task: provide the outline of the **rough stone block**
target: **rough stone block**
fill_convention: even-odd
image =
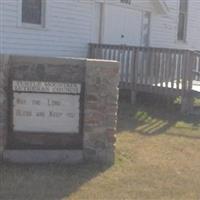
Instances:
[[[85,118],[84,125],[85,129],[84,146],[84,155],[85,159],[89,160],[93,160],[111,164],[114,160],[114,147],[115,139],[116,127],[118,104],[118,90],[119,76],[118,72],[119,68],[119,63],[115,62],[105,61],[87,60],[86,69],[86,78],[85,82],[86,86],[85,97]],[[89,152],[93,152],[92,154]]]
[[[57,163],[76,164],[82,162],[83,162],[83,154],[81,150],[5,150],[3,154],[3,159],[8,162],[23,163]]]

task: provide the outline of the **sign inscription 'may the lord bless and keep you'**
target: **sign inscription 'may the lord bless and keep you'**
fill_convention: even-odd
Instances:
[[[77,134],[79,133],[80,113],[80,104],[81,84],[71,83],[44,82],[24,81],[18,81],[14,80],[12,83],[13,95],[13,131],[16,132],[53,133],[64,133]]]

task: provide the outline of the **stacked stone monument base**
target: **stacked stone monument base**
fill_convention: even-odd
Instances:
[[[66,163],[77,163],[85,161],[90,161],[106,163],[114,163],[114,148],[117,119],[118,99],[118,84],[119,78],[118,73],[119,67],[119,63],[114,61],[108,61],[83,59],[48,58],[5,55],[1,55],[0,58],[0,146],[0,160],[24,163],[47,163],[51,162]],[[27,82],[36,83],[61,83],[65,85],[70,84],[78,84],[81,86],[80,99],[80,109],[79,132],[75,133],[53,133],[49,130],[50,133],[37,132],[32,128],[31,133],[24,131],[28,125],[23,126],[23,119],[19,110],[17,115],[15,111],[20,108],[13,99],[15,92],[18,92],[21,98],[24,89],[28,89],[23,94],[25,104],[26,102],[26,93],[36,92],[23,86],[22,91],[15,91],[13,88],[13,80],[22,85]],[[40,92],[41,102],[46,98],[44,94]],[[67,94],[59,94],[55,93],[56,98]],[[50,146],[55,143],[57,148]],[[34,123],[38,120],[33,117]],[[63,148],[58,148],[60,143]],[[25,105],[25,108],[29,106],[31,105]],[[41,105],[41,110],[44,108]]]
[[[84,161],[83,156],[83,151],[79,150],[5,150],[3,153],[3,157],[4,161],[10,162],[21,163],[34,163],[38,164],[43,163],[56,163],[75,164],[80,163]]]

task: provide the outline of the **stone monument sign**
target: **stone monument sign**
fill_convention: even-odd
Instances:
[[[114,159],[114,148],[117,117],[118,87],[119,74],[118,76],[119,63],[114,61],[108,61],[83,59],[50,58],[4,55],[0,56],[0,123],[0,160],[13,162],[32,163],[56,162],[73,163],[84,161],[95,161],[107,163],[113,163]]]

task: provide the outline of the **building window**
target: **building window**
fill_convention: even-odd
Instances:
[[[130,5],[132,0],[121,0],[121,3],[128,4]]]
[[[44,24],[44,18],[43,20],[44,14],[44,0],[22,0],[22,23],[26,24],[30,24],[43,26]]]
[[[188,8],[188,0],[180,0],[179,12],[179,16],[178,27],[177,39],[181,41],[186,41],[187,24]]]

